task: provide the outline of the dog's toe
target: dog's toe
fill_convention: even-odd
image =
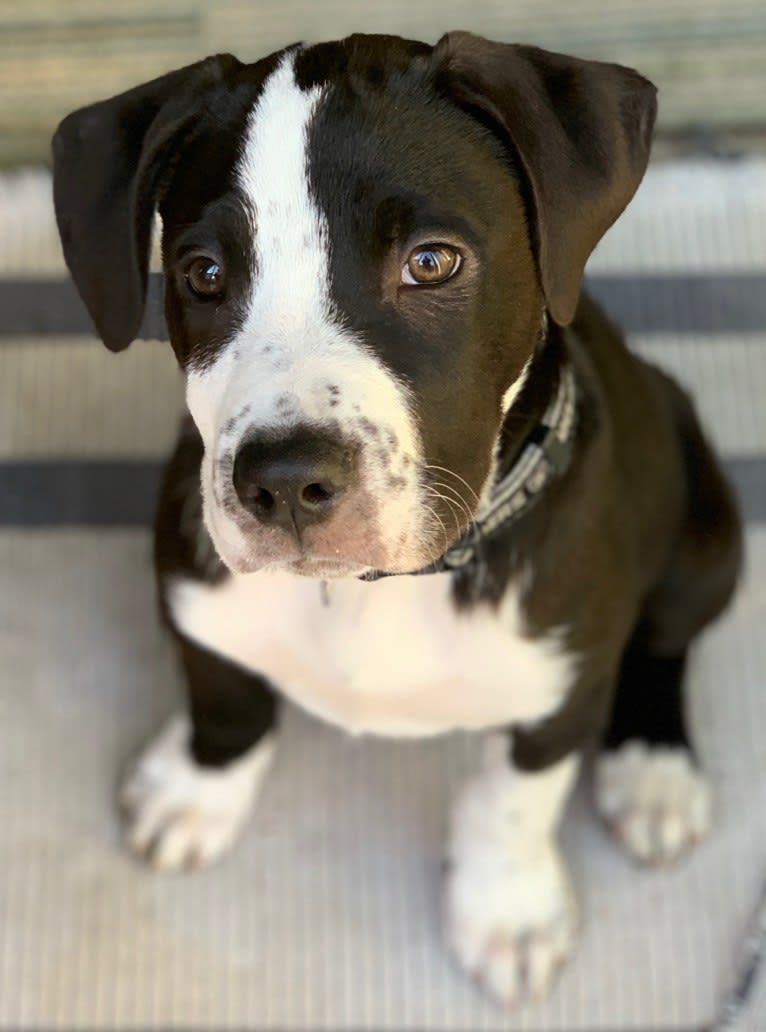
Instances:
[[[597,763],[595,785],[597,807],[616,838],[635,859],[647,864],[667,864],[677,859],[707,835],[711,822],[711,799],[708,783],[695,764],[688,750],[684,747],[654,746],[630,740],[615,751],[602,754]]]
[[[191,870],[211,863],[222,855],[233,842],[239,830],[240,822],[217,816],[192,807],[165,814],[149,813],[128,829],[128,841],[132,851],[143,858],[158,871],[172,871]]]
[[[574,912],[566,910],[553,917],[547,925],[521,932],[504,926],[501,918],[493,930],[468,929],[464,926],[453,930],[452,943],[453,951],[461,963],[498,1003],[507,1008],[512,1008],[524,1001],[537,1001],[545,996],[558,971],[571,952],[576,922]],[[465,945],[470,943],[466,954]]]
[[[131,851],[159,871],[190,870],[213,862],[226,852],[236,839],[251,809],[274,752],[274,743],[271,737],[265,738],[244,756],[223,768],[202,767],[194,762],[187,749],[188,727],[187,722],[176,717],[149,747],[130,771],[121,788],[119,800],[125,820],[125,837]]]

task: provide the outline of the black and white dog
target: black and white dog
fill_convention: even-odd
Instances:
[[[156,560],[163,614],[177,642],[188,688],[189,713],[172,721],[141,758],[122,789],[130,847],[163,871],[207,864],[229,848],[246,820],[274,755],[279,695],[354,733],[423,737],[462,728],[488,732],[482,768],[460,793],[452,818],[445,905],[447,937],[460,962],[505,1003],[542,992],[573,943],[577,907],[556,842],[556,827],[587,743],[601,741],[595,789],[600,811],[628,852],[642,861],[669,862],[706,833],[710,793],[692,755],[682,716],[682,681],[689,642],[730,600],[741,562],[737,509],[685,395],[670,378],[628,353],[618,332],[579,291],[585,260],[635,192],[647,163],[656,105],[654,87],[633,70],[490,41],[457,31],[433,46],[377,35],[287,49],[251,65],[218,55],[70,115],[55,134],[55,205],[67,263],[101,336],[111,350],[125,349],[142,324],[153,215],[162,218],[167,322],[173,349],[187,377],[188,420],[166,474],[156,524]]]

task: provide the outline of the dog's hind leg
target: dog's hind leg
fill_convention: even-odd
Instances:
[[[596,763],[595,784],[597,808],[617,839],[634,858],[647,863],[664,863],[672,861],[705,836],[710,828],[711,803],[708,783],[697,763],[690,743],[683,711],[683,679],[687,653],[666,657],[655,655],[639,632],[631,642],[624,655],[617,692],[603,749]]]
[[[131,767],[120,791],[120,803],[126,819],[126,839],[132,851],[159,870],[174,871],[204,866],[219,858],[234,843],[251,811],[274,754],[276,698],[266,681],[177,634],[181,661],[187,681],[190,714],[174,717]]]
[[[691,405],[679,388],[669,382],[682,439],[688,486],[687,516],[683,532],[661,581],[646,599],[638,625],[623,654],[613,706],[596,771],[596,804],[618,840],[639,861],[662,864],[674,860],[705,835],[710,825],[711,805],[709,788],[695,756],[686,725],[683,701],[684,676],[689,645],[697,634],[723,610],[733,594],[741,564],[742,550],[740,521],[731,492],[698,426]]]

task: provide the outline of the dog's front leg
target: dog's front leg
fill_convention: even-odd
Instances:
[[[131,768],[121,788],[120,801],[126,820],[126,839],[132,851],[160,870],[175,871],[207,865],[222,855],[235,841],[251,810],[274,755],[276,702],[274,694],[266,681],[177,634],[188,691],[189,713],[172,718],[157,738],[153,740]]]
[[[487,738],[481,771],[463,786],[452,812],[446,881],[445,916],[450,945],[462,966],[483,984],[500,1003],[512,1007],[524,997],[538,997],[545,992],[555,972],[570,951],[577,921],[577,906],[555,837],[559,817],[578,770],[579,754],[573,753],[547,769],[529,774],[513,767],[507,735],[498,733]]]

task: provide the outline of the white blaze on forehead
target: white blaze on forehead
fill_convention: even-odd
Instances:
[[[269,79],[250,119],[238,179],[242,190],[255,209],[255,291],[259,317],[272,316],[271,328],[281,336],[303,332],[328,310],[328,252],[325,225],[308,190],[308,130],[321,96],[321,87],[303,92],[294,81],[293,68],[294,55],[289,53]],[[285,299],[294,299],[294,304],[284,305]]]

